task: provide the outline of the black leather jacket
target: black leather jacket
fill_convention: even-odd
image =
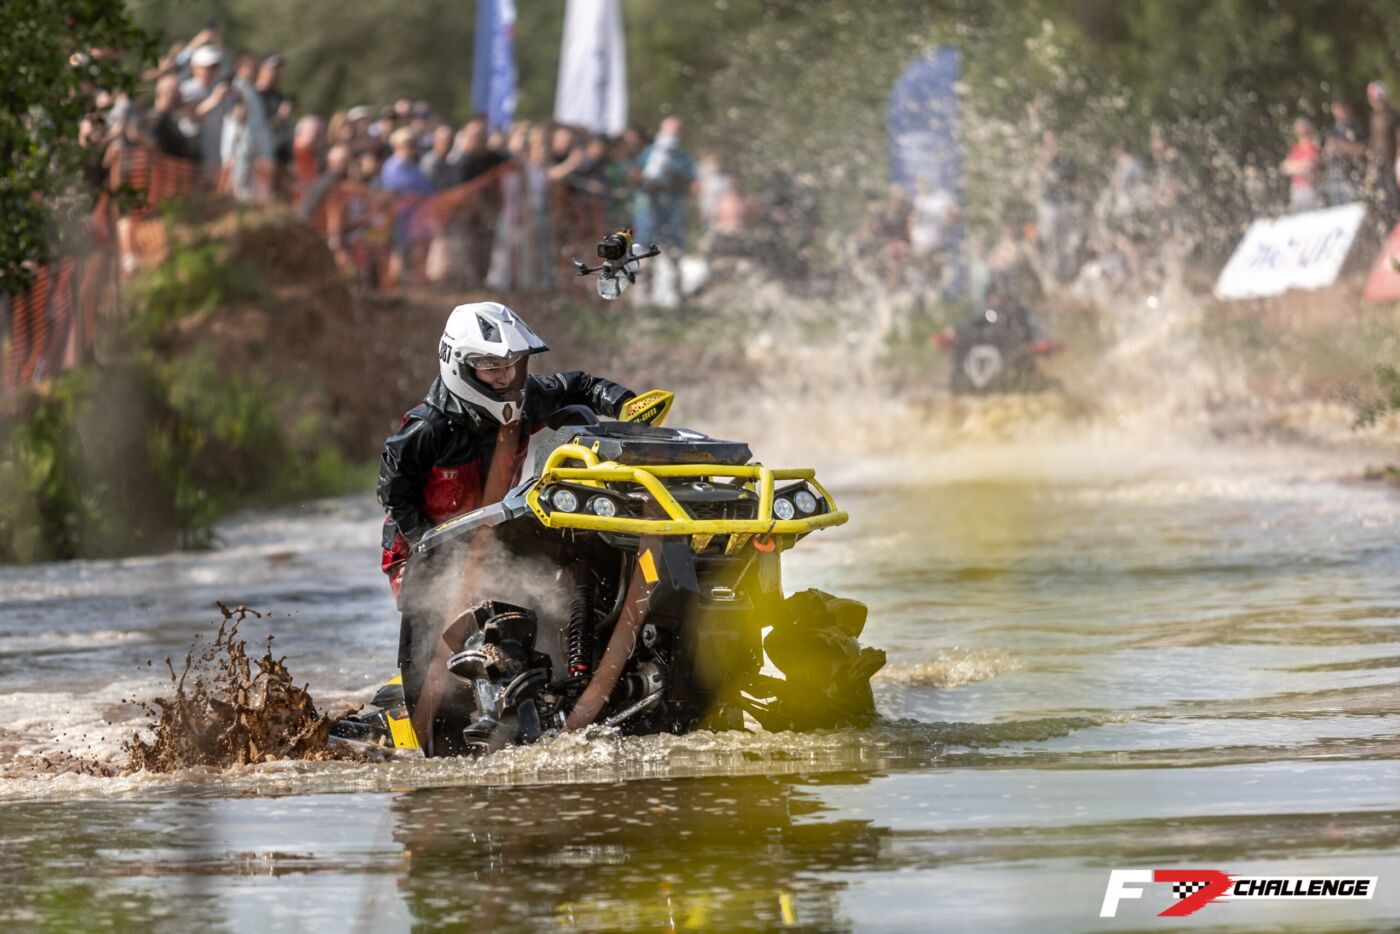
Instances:
[[[398,532],[409,545],[436,523],[480,506],[486,480],[484,467],[492,462],[500,426],[495,421],[459,401],[438,378],[431,386],[424,400],[405,415],[400,429],[387,439],[381,458],[377,489],[378,499],[390,515],[384,533],[384,548],[391,549]],[[619,384],[578,371],[542,376],[527,376],[519,456],[522,461],[529,435],[541,428],[549,415],[568,405],[583,405],[602,415],[614,417],[634,393]]]

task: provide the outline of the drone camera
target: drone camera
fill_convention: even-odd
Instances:
[[[597,254],[599,258],[607,262],[618,262],[628,257],[631,252],[632,240],[631,231],[624,229],[607,234],[597,242]]]

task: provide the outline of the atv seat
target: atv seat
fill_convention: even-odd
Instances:
[[[713,438],[692,429],[656,427],[638,423],[618,422],[605,422],[580,429],[577,444],[595,450],[599,459],[626,465],[707,464],[736,466],[748,464],[753,454],[747,444]]]

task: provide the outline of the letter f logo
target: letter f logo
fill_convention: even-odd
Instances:
[[[1149,883],[1153,881],[1153,870],[1112,869],[1100,913],[1101,918],[1115,918],[1120,899],[1141,899],[1145,889],[1135,887],[1129,888],[1127,883]]]

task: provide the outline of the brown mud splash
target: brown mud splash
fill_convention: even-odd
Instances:
[[[0,780],[20,780],[69,774],[109,778],[120,774],[118,770],[103,762],[88,759],[65,752],[52,751],[38,755],[23,755],[15,759],[7,759],[0,763]]]
[[[179,674],[167,657],[174,694],[154,700],[154,737],[149,743],[136,734],[126,742],[130,769],[165,773],[193,766],[224,768],[285,759],[330,759],[347,757],[327,744],[333,719],[317,712],[306,687],[294,684],[283,658],[273,658],[270,635],[264,656],[251,661],[244,640],[239,637],[239,625],[249,616],[261,619],[261,614],[243,605],[231,610],[220,602],[222,617],[214,638],[197,656],[190,651]]]

